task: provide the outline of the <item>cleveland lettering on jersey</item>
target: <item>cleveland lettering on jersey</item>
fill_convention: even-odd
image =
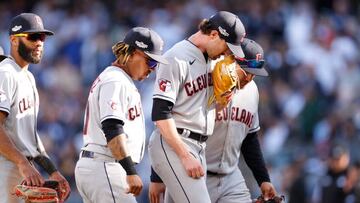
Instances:
[[[29,97],[28,95],[26,98],[23,98],[20,100],[18,105],[20,113],[23,113],[24,112],[32,107],[33,107],[33,103]]]
[[[129,120],[135,120],[136,117],[140,117],[142,112],[141,109],[141,104],[139,103],[133,107],[129,108],[128,110],[128,114]]]
[[[229,119],[233,121],[237,121],[245,124],[246,125],[250,128],[253,121],[254,116],[251,112],[246,110],[247,109],[241,109],[241,111],[239,107],[231,107],[231,114],[229,118],[229,107],[225,108],[222,111],[218,112],[217,113],[216,117],[216,121],[221,121],[221,120],[225,121]]]
[[[194,80],[190,82],[186,82],[184,85],[187,95],[188,96],[192,96],[198,92],[204,90],[202,89],[206,89],[208,86],[208,82],[209,84],[209,86],[213,86],[212,78],[211,73],[207,73],[208,77],[206,79],[206,74],[204,74],[198,77]]]

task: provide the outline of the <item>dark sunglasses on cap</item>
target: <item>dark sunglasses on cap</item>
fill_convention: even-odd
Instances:
[[[254,59],[248,60],[244,58],[236,58],[237,63],[241,66],[246,66],[246,68],[254,68],[259,69],[263,67],[265,63],[265,61],[264,60],[260,60]]]
[[[20,34],[15,34],[12,36],[21,37],[26,37],[27,40],[35,42],[38,40],[42,41],[43,42],[44,42],[46,38],[46,34],[44,33],[18,33]]]
[[[150,58],[148,58],[147,61],[147,65],[148,65],[150,69],[155,69],[158,64],[158,62]]]

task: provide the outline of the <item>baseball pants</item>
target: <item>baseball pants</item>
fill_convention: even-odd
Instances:
[[[112,161],[107,162],[100,158],[88,158],[84,157],[79,159],[76,165],[75,170],[75,177],[77,188],[80,194],[83,199],[84,203],[135,203],[137,202],[135,198],[132,194],[125,194],[128,187],[126,180],[126,173],[119,163]]]
[[[194,179],[188,176],[178,156],[159,133],[156,129],[150,138],[148,149],[149,149],[150,161],[155,171],[162,179],[167,188],[168,195],[171,197],[172,201],[168,200],[171,198],[165,198],[166,203],[172,202],[179,203],[211,203],[206,185],[205,176],[199,179]],[[205,147],[206,143],[201,143],[193,139],[181,137],[183,141],[187,144],[189,150],[192,155],[201,162],[205,173],[206,173]]]
[[[246,185],[245,181],[239,169],[237,169],[230,174],[223,174],[225,175],[219,174],[215,175],[211,174],[208,174],[206,179],[207,185],[211,200],[211,202],[216,203],[252,203],[251,196],[249,190]]]

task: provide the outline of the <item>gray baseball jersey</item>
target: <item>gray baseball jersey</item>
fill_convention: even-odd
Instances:
[[[163,55],[170,59],[170,65],[160,65],[156,72],[156,79],[153,98],[158,98],[172,102],[174,105],[172,110],[172,114],[176,124],[177,128],[184,128],[197,133],[210,136],[213,132],[215,112],[214,107],[207,107],[208,98],[212,95],[212,87],[211,66],[206,62],[203,54],[197,47],[187,40],[183,40],[175,45]]]
[[[168,51],[164,54],[170,63],[169,65],[160,65],[156,72],[156,79],[153,98],[157,98],[169,101],[173,103],[172,115],[177,128],[181,128],[185,129],[208,136],[212,134],[215,120],[215,107],[207,105],[209,97],[213,94],[211,75],[211,66],[206,60],[203,54],[197,47],[187,40],[183,40],[175,45]],[[160,134],[159,130],[155,129],[150,139],[149,146],[150,161],[154,169],[162,179],[167,187],[166,192],[170,193],[171,198],[176,202],[210,202],[210,198],[207,191],[205,177],[198,179],[194,179],[188,176],[178,156],[166,142]],[[185,134],[189,131],[184,131],[180,136],[190,151],[202,164],[206,172],[206,164],[204,150],[205,144],[186,137]]]
[[[8,135],[17,148],[26,156],[30,156],[34,157],[40,154],[39,150],[44,151],[43,146],[38,136],[36,129],[36,119],[39,107],[39,98],[34,77],[31,72],[25,69],[21,69],[12,59],[6,57],[0,64],[0,110],[9,114],[5,122],[5,130]]]
[[[238,166],[242,143],[247,134],[260,130],[258,114],[258,108],[259,96],[257,87],[254,81],[250,81],[242,90],[237,90],[227,108],[225,108],[217,113],[214,132],[207,142],[206,154],[207,166],[208,170],[214,173],[221,174],[221,178],[208,174],[207,181],[207,185],[212,202],[251,202],[250,195]],[[225,185],[219,183],[226,179],[227,181]],[[238,194],[236,195],[230,195],[231,194]],[[229,194],[229,198],[228,195],[223,194]]]
[[[4,129],[7,134],[16,147],[24,156],[35,157],[41,153],[45,153],[43,145],[36,131],[36,119],[39,107],[39,98],[33,75],[26,69],[21,68],[10,58],[5,58],[0,64],[0,111],[6,112],[8,115],[4,124]],[[11,195],[12,188],[22,181],[22,177],[18,172],[16,165],[0,155],[0,185],[4,186],[0,188],[0,202],[14,202],[19,201]],[[9,187],[5,187],[6,184]]]
[[[137,88],[130,77],[119,67],[111,66],[104,70],[94,82],[91,88],[85,113],[84,131],[83,132],[84,146],[82,149],[100,153],[112,156],[110,149],[106,147],[107,143],[106,138],[102,130],[101,122],[112,118],[124,121],[123,129],[127,136],[127,144],[132,158],[134,162],[139,163],[144,155],[145,131],[145,124],[140,95]]]
[[[124,123],[123,129],[127,137],[127,145],[131,156],[134,162],[139,163],[143,157],[145,140],[145,129],[144,114],[142,108],[140,95],[133,81],[121,68],[113,66],[109,66],[102,72],[94,82],[90,90],[87,107],[85,113],[84,129],[83,133],[84,145],[82,149],[94,153],[93,158],[80,158],[77,164],[75,171],[77,187],[85,202],[105,202],[109,201],[132,202],[136,202],[135,198],[130,194],[126,194],[127,183],[126,180],[126,174],[123,168],[116,161],[107,145],[106,138],[102,130],[101,122],[112,118],[122,120]],[[97,183],[91,185],[91,180]],[[108,192],[110,195],[103,195]],[[104,196],[111,199],[104,199]]]

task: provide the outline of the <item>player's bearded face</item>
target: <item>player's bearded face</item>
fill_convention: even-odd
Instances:
[[[35,48],[28,47],[23,41],[23,40],[20,39],[19,42],[18,50],[18,54],[26,61],[33,64],[38,64],[40,61],[42,57],[42,52],[43,54],[41,47],[36,46]]]

